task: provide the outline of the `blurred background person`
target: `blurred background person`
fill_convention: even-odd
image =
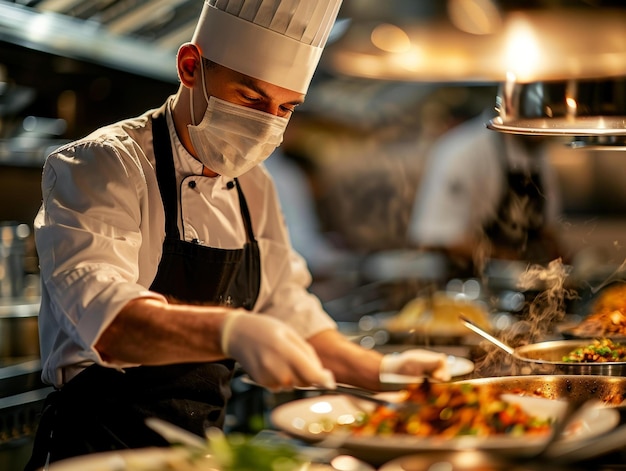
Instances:
[[[560,194],[556,177],[548,158],[548,143],[544,137],[503,134],[486,128],[487,117],[482,114],[455,127],[440,137],[430,150],[421,183],[416,197],[409,227],[409,238],[418,248],[442,253],[446,258],[450,270],[458,276],[474,276],[482,274],[485,262],[492,259],[517,260],[543,264],[565,255],[562,245],[558,239],[556,229],[561,212]]]
[[[335,274],[339,271],[344,272],[354,269],[357,259],[353,253],[336,246],[328,235],[324,231],[318,213],[311,183],[306,171],[300,163],[293,157],[287,154],[279,146],[263,164],[272,176],[281,205],[292,244],[297,253],[303,257],[313,277],[317,280],[326,278]]]

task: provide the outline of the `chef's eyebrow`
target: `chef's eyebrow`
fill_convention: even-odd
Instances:
[[[243,85],[249,88],[261,96],[266,99],[270,99],[270,98],[266,91],[260,86],[256,80],[251,77],[243,76],[240,82]],[[297,106],[303,103],[304,99],[294,100],[287,103],[292,105]]]

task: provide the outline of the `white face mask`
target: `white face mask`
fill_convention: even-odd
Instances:
[[[202,66],[202,80],[204,96],[208,104],[202,121],[196,126],[193,108],[193,97],[191,93],[191,116],[193,125],[188,125],[188,129],[191,140],[198,157],[205,167],[221,175],[231,178],[240,176],[269,157],[282,141],[284,131],[290,119],[277,116],[261,111],[207,96],[204,78],[204,70]]]

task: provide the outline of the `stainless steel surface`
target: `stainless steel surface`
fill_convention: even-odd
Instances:
[[[580,80],[570,79],[558,81],[541,81],[526,83],[507,81],[500,88],[496,101],[496,109],[500,115],[490,120],[486,127],[504,133],[558,136],[626,136],[626,76],[609,78]],[[606,143],[607,147],[615,147],[610,140],[596,140],[596,146]],[[626,59],[624,64],[626,73]]]
[[[550,399],[561,399],[577,401],[582,400],[596,399],[611,405],[618,405],[626,400],[626,377],[595,375],[568,375],[522,375],[471,379],[460,381],[460,383],[478,384],[485,385],[499,393],[525,393],[531,395],[536,395]]]
[[[38,357],[40,353],[39,346],[38,317],[39,305],[39,299],[11,298],[0,298],[0,360],[25,357]]]
[[[10,471],[21,471],[29,458],[33,439],[45,398],[53,389],[41,383],[41,367],[39,359],[4,360],[0,364],[0,469]]]
[[[626,375],[626,362],[565,362],[563,358],[577,348],[591,344],[594,339],[578,339],[547,341],[522,346],[515,348],[511,347],[466,319],[460,316],[466,326],[499,348],[503,350],[513,358],[512,368],[513,374],[576,374],[622,376]]]
[[[75,2],[45,0],[40,2],[34,2],[34,7],[25,6],[20,2],[0,1],[0,40],[24,46],[33,49],[66,57],[76,58],[160,80],[176,82],[176,71],[173,65],[178,45],[190,40],[203,2],[195,0],[173,1],[154,0],[101,2],[94,0]]]
[[[562,361],[563,357],[576,348],[591,344],[593,339],[578,339],[576,340],[562,340],[543,342],[523,346],[515,349],[513,367],[514,374],[570,374],[593,375],[626,376],[626,362],[617,362],[573,363]]]
[[[507,345],[496,338],[463,316],[459,316],[464,325],[504,351],[510,355],[515,355],[515,349]]]
[[[26,241],[30,234],[30,228],[26,223],[6,222],[0,222],[0,298],[17,298],[23,296],[25,284],[25,274]]]

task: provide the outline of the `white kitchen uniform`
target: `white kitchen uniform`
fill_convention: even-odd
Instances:
[[[55,151],[45,162],[42,184],[43,203],[35,221],[35,233],[39,256],[42,281],[42,300],[39,318],[44,381],[59,387],[92,363],[106,364],[94,348],[100,335],[129,301],[143,297],[163,298],[160,294],[148,290],[156,274],[161,255],[165,231],[164,211],[155,172],[150,111],[141,116],[111,125]],[[311,277],[304,261],[292,248],[273,182],[263,166],[257,166],[238,179],[246,196],[256,238],[260,246],[262,277],[260,291],[254,311],[282,319],[305,338],[337,326],[325,312],[319,300],[307,291]],[[229,189],[227,177],[202,177],[202,164],[184,149],[174,131],[168,106],[168,125],[175,150],[174,156],[179,188],[179,229],[183,240],[226,249],[239,248],[247,241],[241,217],[237,192]],[[191,175],[195,183],[193,187],[187,184]],[[56,185],[57,177],[64,182],[63,187]]]

